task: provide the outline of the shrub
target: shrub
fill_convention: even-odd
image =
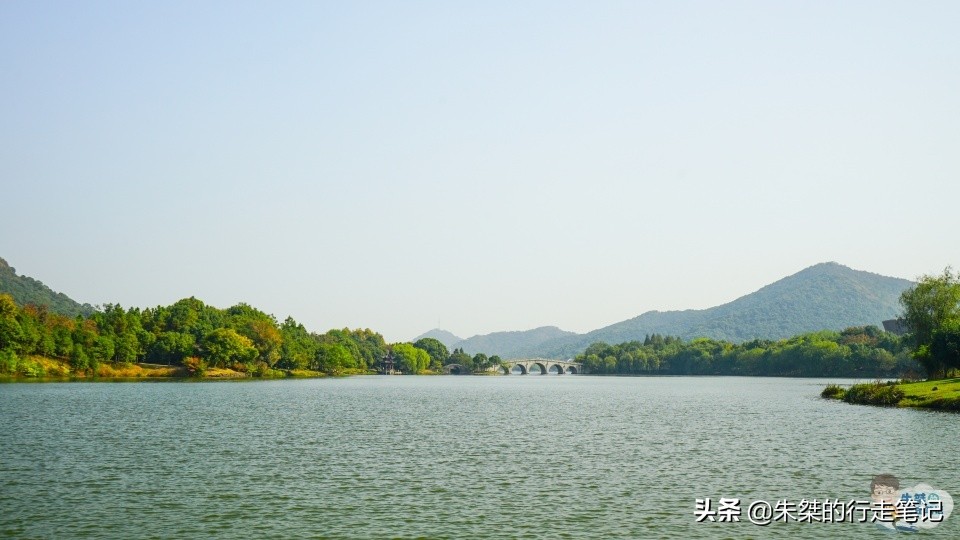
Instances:
[[[206,362],[197,357],[188,357],[183,360],[184,367],[187,369],[189,376],[196,377],[202,377],[206,372],[208,367]]]
[[[889,406],[896,406],[904,397],[904,392],[893,382],[884,383],[877,381],[878,382],[853,385],[846,392],[842,399],[846,402],[850,403]]]
[[[294,369],[289,371],[288,376],[291,377],[322,377],[326,375],[321,372],[310,370],[300,369]]]
[[[70,375],[69,369],[66,365],[60,364],[56,364],[49,367],[45,370],[48,377],[66,377]]]
[[[834,384],[830,384],[821,392],[821,397],[831,399],[843,399],[844,395],[846,394],[846,390],[842,387],[838,385]]]
[[[252,375],[256,377],[267,378],[282,378],[287,375],[283,371],[270,368],[266,362],[260,361],[255,364],[253,371],[251,370]]]
[[[43,377],[46,373],[43,365],[32,358],[20,358],[17,367],[17,373],[29,377]]]
[[[7,349],[3,350],[0,350],[0,373],[7,374],[16,374],[18,362],[18,357],[14,351]]]

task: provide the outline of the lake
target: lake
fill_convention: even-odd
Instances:
[[[960,416],[946,413],[853,406],[818,398],[826,383],[839,380],[715,377],[609,377],[528,375],[491,377],[423,376],[227,382],[49,383],[0,384],[0,536],[23,538],[536,538],[876,538],[884,536],[874,525],[858,523],[775,523],[762,528],[746,520],[746,506],[754,500],[868,499],[873,475],[893,472],[905,486],[923,482],[960,496]],[[695,499],[710,497],[715,508],[721,497],[740,498],[744,512],[739,523],[696,523]],[[954,516],[923,537],[960,538],[960,516]]]

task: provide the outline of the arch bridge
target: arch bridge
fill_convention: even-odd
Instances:
[[[524,359],[506,360],[502,362],[500,369],[504,374],[512,374],[514,369],[519,367],[521,375],[527,375],[535,367],[540,367],[540,375],[544,375],[555,372],[557,374],[577,374],[582,373],[582,363],[565,360],[555,360],[537,358],[533,359]]]

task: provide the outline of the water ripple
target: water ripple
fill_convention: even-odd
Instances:
[[[777,524],[761,528],[748,523],[694,523],[694,498],[730,496],[744,499],[865,498],[873,473],[893,471],[907,482],[928,482],[960,495],[959,416],[936,413],[849,406],[816,398],[825,381],[741,378],[512,377],[361,377],[321,380],[189,383],[6,384],[0,388],[0,536],[31,538],[614,538],[690,537],[701,538],[876,538],[878,531],[862,524]],[[928,536],[960,538],[960,519],[954,518]]]

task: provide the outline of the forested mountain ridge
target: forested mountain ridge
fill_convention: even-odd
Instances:
[[[580,336],[576,333],[562,330],[555,326],[546,326],[524,331],[510,331],[496,332],[484,335],[477,335],[458,342],[456,346],[471,354],[489,350],[497,350],[500,356],[511,357],[516,357],[524,351],[536,349],[546,343],[561,339]]]
[[[783,339],[804,333],[822,330],[840,330],[853,326],[879,325],[884,320],[893,318],[900,312],[899,295],[913,285],[912,281],[852,269],[834,262],[812,266],[726,304],[707,309],[666,312],[649,312],[635,318],[587,333],[584,345],[598,341],[613,343],[643,338],[647,334],[657,333],[689,339],[704,337],[739,342],[755,339]]]
[[[834,262],[814,265],[723,305],[701,310],[667,311],[649,311],[634,318],[583,334],[567,334],[536,343],[536,339],[529,340],[529,344],[517,347],[513,344],[524,341],[515,333],[499,333],[472,338],[484,344],[484,350],[497,353],[506,358],[531,357],[573,358],[595,342],[618,343],[644,339],[646,335],[658,334],[689,339],[704,337],[737,343],[757,339],[783,339],[805,333],[823,330],[841,330],[849,327],[880,324],[884,320],[896,317],[900,312],[899,295],[913,285],[912,281],[852,269]],[[510,341],[498,341],[494,338],[501,335],[510,335]]]
[[[71,317],[79,315],[87,316],[94,312],[94,307],[88,304],[81,304],[62,293],[54,291],[40,281],[28,276],[18,276],[15,269],[8,264],[6,260],[0,257],[0,293],[10,294],[17,303],[21,305],[30,304],[44,306],[52,312]]]
[[[435,328],[412,339],[411,342],[416,342],[422,339],[427,338],[435,339],[440,342],[448,348],[453,349],[457,344],[463,340],[463,339],[448,331],[437,328]]]

